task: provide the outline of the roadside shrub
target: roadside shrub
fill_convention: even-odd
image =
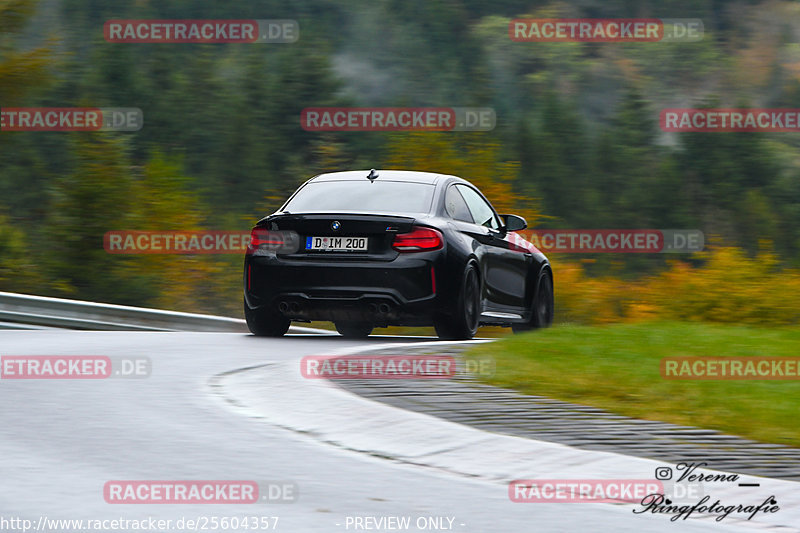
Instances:
[[[763,325],[795,325],[800,323],[800,271],[793,269],[780,269],[775,254],[765,251],[751,259],[741,249],[730,247],[717,247],[703,253],[705,263],[698,268],[681,261],[674,261],[668,271],[657,276],[630,281],[609,277],[590,278],[579,263],[558,263],[554,264],[557,321],[561,322],[598,325],[619,322],[631,322],[658,319]]]

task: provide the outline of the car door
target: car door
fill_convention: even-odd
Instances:
[[[445,212],[451,220],[451,226],[460,233],[467,237],[473,243],[478,243],[471,249],[478,260],[481,277],[485,279],[492,248],[491,242],[492,238],[489,233],[488,228],[476,223],[470,210],[460,191],[455,184],[451,184],[445,192]],[[481,298],[486,302],[489,298],[485,282]]]
[[[464,184],[454,185],[463,198],[476,225],[480,227],[477,239],[486,246],[486,253],[484,275],[487,299],[494,308],[500,310],[520,309],[525,307],[526,281],[531,257],[511,246],[506,232],[502,230],[502,222],[491,205],[476,189]]]

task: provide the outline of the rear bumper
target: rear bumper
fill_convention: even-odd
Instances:
[[[365,322],[376,326],[397,325],[429,325],[437,310],[438,302],[434,276],[440,255],[437,251],[412,255],[401,255],[391,261],[350,261],[328,262],[306,259],[285,260],[274,257],[247,256],[245,262],[245,299],[251,308],[269,307],[294,320],[311,320]]]

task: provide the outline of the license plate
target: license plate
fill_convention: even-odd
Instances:
[[[367,251],[368,238],[364,237],[307,237],[305,250],[334,251],[351,252],[358,251]]]

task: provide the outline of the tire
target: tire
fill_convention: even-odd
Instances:
[[[345,338],[365,338],[369,336],[373,330],[373,326],[368,324],[352,323],[335,323],[336,330]]]
[[[259,336],[278,337],[282,336],[288,331],[291,321],[276,311],[273,311],[266,308],[252,309],[244,301],[244,312],[248,328],[252,334]]]
[[[474,263],[470,262],[465,269],[455,307],[451,315],[444,315],[437,318],[434,323],[437,334],[442,340],[469,340],[476,334],[479,324],[481,308],[481,288],[478,270]]]
[[[554,310],[554,303],[552,278],[549,271],[545,270],[539,277],[536,290],[531,308],[531,317],[529,321],[525,323],[512,325],[512,330],[516,333],[537,329],[546,328],[552,325]]]

